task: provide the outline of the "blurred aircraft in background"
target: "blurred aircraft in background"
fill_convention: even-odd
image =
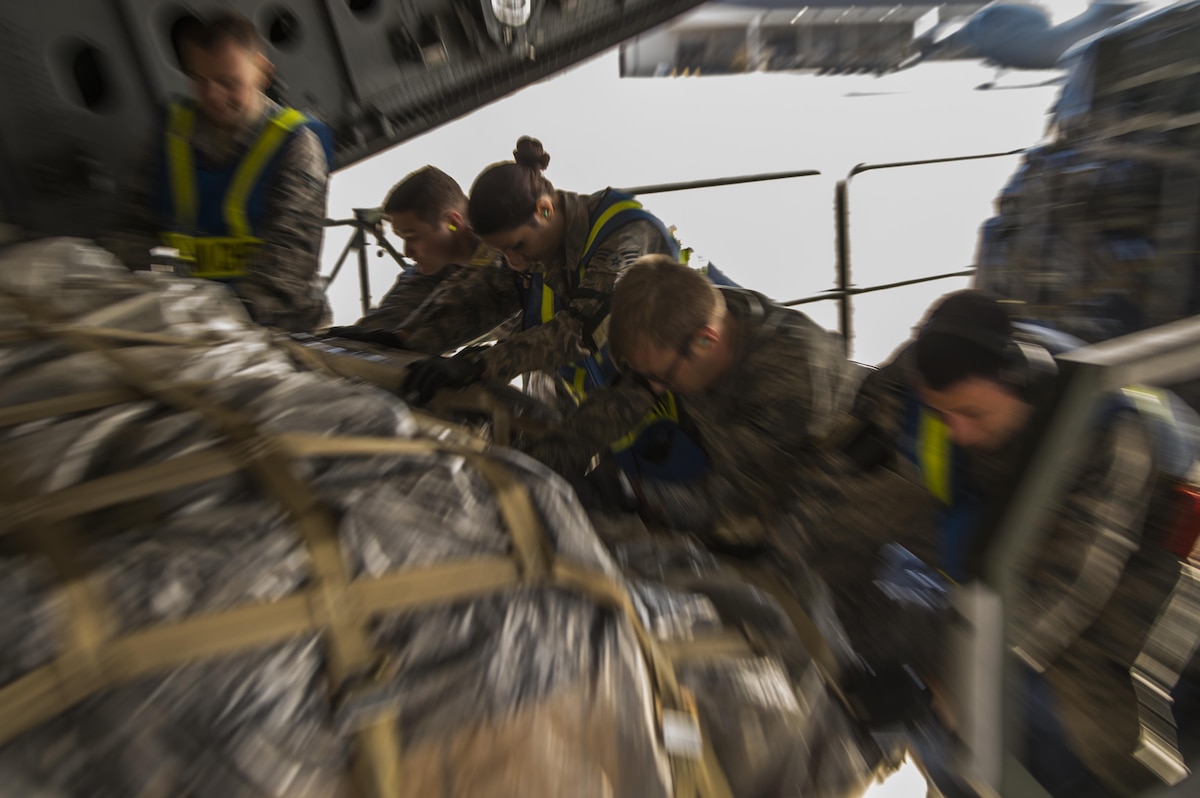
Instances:
[[[908,68],[928,60],[980,59],[1000,70],[1055,70],[1064,53],[1076,44],[1138,14],[1143,8],[1143,3],[1101,0],[1090,5],[1079,15],[1053,25],[1049,10],[1042,6],[1025,3],[992,3],[966,18],[950,19],[938,24],[913,41],[912,54],[898,68]]]
[[[1061,56],[1076,43],[1143,12],[1150,4],[1128,0],[1099,0],[1073,18],[1054,24],[1049,9],[1032,3],[992,2],[935,3],[930,1],[867,0],[851,4],[833,0],[715,0],[657,30],[641,35],[622,46],[622,77],[690,76],[770,71],[793,71],[823,74],[886,74],[930,60],[982,60],[1001,70],[1054,70]]]

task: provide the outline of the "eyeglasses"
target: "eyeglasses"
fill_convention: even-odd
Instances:
[[[690,359],[691,353],[691,344],[695,334],[687,336],[682,343],[676,348],[674,357],[665,371],[662,375],[650,374],[631,370],[635,375],[648,382],[671,387],[678,370],[684,361]]]

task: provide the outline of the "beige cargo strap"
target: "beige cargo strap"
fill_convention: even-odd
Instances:
[[[90,694],[88,685],[97,672],[97,656],[116,627],[106,610],[108,605],[101,586],[77,558],[83,548],[77,541],[73,524],[59,523],[41,526],[21,536],[21,542],[28,550],[44,555],[60,582],[57,590],[69,612],[64,613],[63,650],[56,663],[60,672],[77,684],[79,689],[78,701]],[[14,501],[20,483],[11,472],[0,473],[0,499],[6,504]],[[10,710],[16,715],[15,722],[26,720],[19,702]],[[45,717],[29,718],[28,726],[33,726]],[[14,694],[19,698],[27,698],[23,690],[19,689]],[[2,720],[8,721],[7,710]]]
[[[826,639],[808,613],[787,588],[766,569],[748,562],[730,557],[719,557],[720,562],[738,573],[752,585],[764,591],[774,599],[787,617],[825,685],[832,695],[852,717],[858,717],[858,712],[840,687],[841,667]],[[707,658],[736,654],[738,642],[714,635],[704,639],[669,645],[672,661],[686,660],[692,657]],[[675,579],[670,583],[686,589],[696,589],[698,579]],[[743,635],[739,635],[742,647],[753,648],[757,641],[749,640]]]
[[[81,330],[53,324],[61,319],[40,300],[9,294],[30,317],[33,329],[60,339],[79,350],[96,352],[111,361],[127,384],[168,405],[197,413],[229,441],[234,460],[257,478],[267,493],[281,503],[298,527],[308,549],[313,586],[308,595],[314,611],[327,620],[324,628],[330,677],[335,685],[342,685],[370,670],[374,660],[367,633],[368,618],[346,598],[349,578],[342,560],[334,519],[291,470],[291,464],[270,438],[262,435],[250,419],[195,393],[163,381],[157,374],[110,347],[106,341]],[[367,795],[379,798],[393,798],[400,795],[400,783],[395,752],[399,750],[394,724],[382,717],[360,729],[357,735],[359,750],[353,768]],[[14,512],[13,522],[19,525],[46,520],[37,509]],[[78,677],[72,682],[104,680],[104,663],[93,663],[85,677]]]
[[[102,341],[136,344],[156,344],[178,346],[185,346],[190,348],[211,347],[213,342],[199,339],[191,339],[163,334],[113,328],[80,326],[62,327],[53,323],[41,323],[22,330],[0,330],[0,345],[37,340],[43,340],[48,337],[63,337],[66,332]],[[4,291],[0,288],[0,295],[4,295]]]
[[[660,643],[651,636],[642,623],[630,596],[623,586],[603,574],[560,561],[554,565],[555,583],[578,590],[622,611],[635,632],[655,686],[657,719],[663,743],[672,759],[676,798],[732,798],[732,791],[711,746],[710,738],[702,729],[697,708],[691,694],[677,682],[673,663]],[[702,636],[693,641],[697,648],[704,646]],[[670,739],[673,734],[680,739]],[[747,646],[745,654],[751,654]]]
[[[819,667],[830,686],[836,690],[840,673],[840,666],[831,648],[812,619],[792,594],[767,569],[745,562],[723,556],[720,561],[743,576],[752,584],[766,592],[777,602],[788,618],[813,660]]]
[[[57,659],[0,689],[0,745],[106,687],[188,662],[282,640],[307,631],[322,631],[326,636],[333,684],[342,686],[367,675],[375,663],[366,632],[370,617],[381,612],[480,595],[524,582],[552,580],[620,609],[634,630],[656,689],[661,733],[666,737],[667,721],[688,720],[699,750],[678,752],[664,739],[674,765],[676,798],[728,798],[732,794],[700,724],[693,700],[677,683],[672,663],[644,627],[626,590],[611,578],[564,562],[553,563],[547,536],[527,488],[494,456],[428,441],[330,437],[308,434],[265,436],[247,418],[179,385],[166,384],[155,374],[79,330],[46,323],[52,314],[35,300],[15,296],[30,315],[43,317],[33,326],[80,349],[100,353],[116,365],[128,383],[140,393],[199,414],[229,439],[228,450],[213,448],[101,478],[30,499],[11,502],[0,522],[0,535],[52,526],[41,547],[66,580],[73,620],[64,651]],[[55,526],[91,511],[247,469],[290,514],[307,542],[314,586],[279,601],[221,612],[112,639],[103,618],[107,601],[84,580]],[[516,566],[507,558],[481,558],[351,583],[345,570],[333,518],[291,470],[291,458],[315,456],[454,453],[470,461],[493,490],[502,520],[512,539]],[[371,798],[397,798],[402,794],[398,762],[399,743],[395,720],[383,712],[358,729],[357,780]]]
[[[269,604],[252,605],[145,630],[108,642],[98,667],[86,673],[58,662],[28,674],[0,691],[0,744],[100,689],[203,658],[235,653],[250,647],[279,643],[300,634],[318,631],[333,622],[312,589]],[[520,568],[509,558],[481,558],[354,582],[346,588],[346,600],[368,616],[435,605],[488,594],[515,586],[548,565],[548,551],[542,546],[522,552],[539,534],[514,539]],[[16,504],[12,517],[50,522],[158,493],[167,489],[235,472],[240,464],[227,454],[208,450],[176,459],[187,461],[164,474],[162,466],[146,466]],[[607,576],[561,561],[553,565],[553,582],[620,610],[630,622],[647,661],[659,703],[659,722],[671,711],[695,719],[695,706],[675,679],[671,660],[644,628],[624,587]],[[431,441],[331,438],[314,435],[287,435],[279,437],[279,450],[293,456],[377,455],[387,453],[437,453],[445,450]],[[537,534],[542,530],[527,492],[502,466],[473,451],[459,452],[474,464],[487,463],[485,477],[498,490],[497,500],[506,525],[520,524]],[[678,796],[723,797],[731,793],[705,740],[699,758],[675,756]],[[702,636],[679,649],[685,659],[703,654],[709,643]],[[750,655],[744,643],[739,649],[723,636],[719,653]],[[12,531],[13,521],[4,518],[0,531]]]
[[[546,423],[515,416],[490,393],[484,385],[478,384],[461,389],[439,391],[429,403],[429,411],[441,417],[451,417],[454,413],[473,412],[492,417],[492,440],[496,445],[505,446],[511,445],[513,433],[520,432],[536,435],[544,434],[550,425]]]
[[[275,341],[298,362],[323,373],[348,378],[360,379],[383,388],[397,395],[403,395],[403,385],[407,375],[407,365],[423,356],[401,350],[387,356],[393,363],[330,352],[318,347],[307,346],[284,336],[276,336]],[[428,412],[445,420],[456,413],[478,413],[492,418],[492,443],[502,446],[510,446],[514,431],[541,435],[547,430],[548,424],[515,416],[481,385],[475,385],[460,389],[439,391],[428,405]]]
[[[109,387],[67,396],[54,397],[0,408],[0,427],[12,426],[29,422],[100,409],[145,398],[143,392],[127,387]],[[179,387],[192,391],[201,391],[210,386],[212,382],[181,382]]]

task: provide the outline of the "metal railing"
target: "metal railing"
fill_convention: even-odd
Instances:
[[[838,305],[838,332],[844,338],[848,356],[852,351],[854,334],[853,325],[853,297],[922,283],[973,275],[975,267],[971,266],[955,271],[865,287],[853,286],[850,251],[849,184],[855,176],[870,171],[969,161],[1019,155],[1024,149],[1016,149],[1011,151],[875,164],[858,163],[835,187],[835,287],[813,295],[782,302],[786,306],[796,306],[825,301],[836,301]],[[347,244],[326,283],[332,282],[340,271],[350,251],[357,249],[362,306],[364,315],[370,308],[370,286],[367,268],[366,239],[368,233],[404,267],[403,258],[382,235],[378,225],[378,209],[354,209],[355,218],[346,220],[326,220],[326,227],[346,225],[355,227],[356,233]],[[822,174],[819,170],[807,169],[762,173],[756,173],[686,181],[623,187],[618,190],[633,195],[656,194],[818,176]]]
[[[838,330],[844,339],[848,356],[853,352],[853,296],[973,274],[974,267],[952,272],[862,288],[853,287],[850,250],[849,184],[855,176],[870,171],[959,162],[1017,155],[1023,152],[1023,148],[1009,151],[942,158],[905,161],[876,164],[861,163],[852,168],[844,178],[835,185],[836,259],[836,288],[816,295],[784,303],[793,306],[819,301],[838,301]]]
[[[792,171],[775,172],[733,176],[689,181],[620,188],[618,190],[631,195],[653,194],[714,187],[745,184],[750,183],[816,176],[822,173],[818,170],[798,170]]]
[[[908,286],[975,274],[975,266],[969,266],[961,270],[865,287],[853,286],[850,251],[849,193],[850,181],[857,175],[870,171],[979,160],[1018,155],[1025,151],[1021,148],[1010,151],[874,164],[861,163],[855,166],[835,185],[835,287],[817,294],[782,302],[783,305],[792,307],[824,301],[838,301],[838,331],[845,341],[847,356],[852,353],[854,333],[853,328],[853,297]],[[623,188],[626,193],[637,195],[668,192],[812,176],[822,174],[817,170],[796,171],[753,174],[703,180],[669,183]]]
[[[346,244],[330,274],[325,279],[325,288],[339,275],[351,251],[358,251],[358,271],[360,286],[360,298],[362,313],[365,317],[371,308],[371,297],[367,250],[367,239],[368,235],[374,238],[377,245],[393,257],[403,270],[406,266],[405,259],[388,240],[381,230],[382,215],[379,209],[352,209],[353,218],[340,220],[324,219],[325,228],[344,226],[351,226],[355,232]]]

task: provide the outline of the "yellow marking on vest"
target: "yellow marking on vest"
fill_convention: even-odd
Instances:
[[[584,246],[583,251],[585,252],[590,249],[599,233],[606,223],[616,214],[626,210],[643,208],[641,204],[634,200],[626,200],[615,203],[603,212],[593,225]]]
[[[918,438],[917,443],[918,459],[926,486],[943,504],[949,505],[951,501],[951,444],[948,427],[943,421],[927,409],[922,408],[918,422]]]
[[[161,236],[165,245],[178,251],[180,259],[192,264],[191,276],[209,279],[226,279],[244,276],[250,262],[261,248],[262,239],[253,237],[195,237],[169,231]]]
[[[192,161],[190,140],[194,123],[194,111],[189,106],[175,104],[170,107],[165,145],[169,163],[169,172],[172,198],[177,222],[185,229],[192,229],[196,224],[196,193],[194,165]]]
[[[270,120],[247,155],[238,166],[223,205],[225,220],[232,237],[248,237],[251,232],[247,217],[247,199],[262,173],[291,133],[305,122],[305,114],[290,108],[283,109]]]
[[[661,396],[654,408],[635,426],[633,430],[609,446],[613,452],[629,449],[647,427],[659,421],[664,420],[678,422],[679,416],[676,400],[673,393],[667,392]]]

